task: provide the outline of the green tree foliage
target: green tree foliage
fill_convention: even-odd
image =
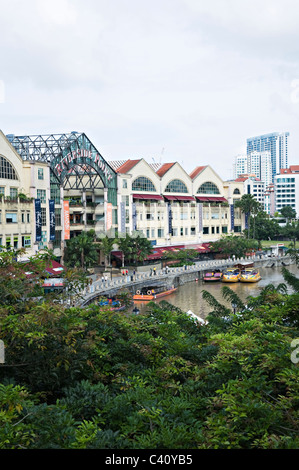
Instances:
[[[214,251],[219,252],[226,258],[235,255],[237,258],[244,257],[248,251],[249,252],[258,248],[258,241],[250,239],[249,240],[242,236],[230,235],[223,235],[221,239],[215,242],[211,243],[211,250]]]
[[[96,244],[95,231],[91,230],[87,232],[82,232],[79,236],[74,237],[67,241],[67,245],[65,251],[65,256],[64,260],[66,265],[72,267],[80,267],[85,270],[89,267],[93,266],[98,263],[98,256],[99,258],[98,248]]]
[[[296,211],[290,206],[285,206],[280,209],[280,211],[281,215],[287,219],[288,222],[288,219],[295,219],[296,217]]]
[[[227,449],[298,449],[299,379],[299,366],[291,361],[291,341],[299,337],[298,316],[298,293],[288,294],[284,285],[264,289],[259,297],[243,303],[229,287],[223,287],[224,306],[207,293],[204,297],[211,307],[207,325],[202,325],[176,307],[165,302],[149,304],[146,313],[136,316],[131,311],[117,312],[94,304],[85,308],[67,307],[49,298],[30,301],[30,309],[26,309],[26,302],[0,304],[0,336],[6,346],[6,362],[0,366],[0,448],[5,449]],[[238,306],[234,315],[229,304],[233,301]]]
[[[244,194],[241,198],[241,199],[235,202],[235,206],[236,208],[240,208],[243,213],[248,216],[248,238],[251,238],[251,215],[256,215],[262,208],[261,204],[250,194]]]
[[[144,236],[142,232],[132,232],[132,236],[127,233],[123,236],[118,235],[117,239],[117,243],[120,251],[122,251],[124,264],[129,263],[133,263],[137,265],[144,262],[148,255],[152,254],[153,247],[150,241]]]

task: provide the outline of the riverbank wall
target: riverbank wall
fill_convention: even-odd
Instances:
[[[210,270],[217,269],[222,270],[240,263],[253,262],[256,267],[261,267],[270,268],[276,266],[287,266],[295,263],[290,256],[286,256],[272,257],[260,256],[222,260],[212,260],[197,262],[194,265],[175,268],[169,268],[167,274],[164,269],[157,270],[155,275],[152,275],[148,272],[138,272],[133,275],[119,277],[110,279],[104,282],[99,280],[91,283],[91,285],[81,293],[81,297],[80,305],[85,306],[92,303],[100,296],[112,296],[122,292],[133,294],[138,290],[144,287],[155,287],[162,286],[167,289],[173,286],[177,287],[190,282],[203,280],[204,273]]]

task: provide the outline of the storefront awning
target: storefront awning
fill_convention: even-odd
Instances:
[[[158,200],[163,200],[163,197],[160,195],[141,194],[133,194],[133,199],[138,199],[151,200],[149,199]]]
[[[164,198],[168,200],[183,201],[191,201],[195,202],[195,198],[192,196],[175,196],[173,195],[169,196],[164,195]]]
[[[223,197],[211,197],[213,196],[206,197],[200,196],[196,196],[197,201],[202,202],[227,202],[225,203],[229,202]]]

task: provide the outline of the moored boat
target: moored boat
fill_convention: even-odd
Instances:
[[[216,270],[214,271],[210,271],[205,273],[203,279],[206,282],[216,282],[221,280],[222,276],[222,274],[220,270]]]
[[[247,268],[242,271],[241,272],[240,282],[249,283],[254,283],[259,281],[260,279],[261,281],[261,276],[258,269],[254,268]]]
[[[145,287],[138,290],[136,292],[133,296],[133,300],[136,301],[140,300],[141,301],[148,301],[155,300],[155,299],[169,295],[175,292],[178,289],[173,286],[172,288],[166,290],[162,290],[166,288],[159,289],[156,287]]]
[[[102,298],[98,303],[99,306],[108,306],[114,311],[120,311],[125,309],[126,307],[119,299],[113,298]]]
[[[241,274],[240,269],[235,267],[231,268],[229,268],[224,271],[221,280],[222,282],[231,283],[239,282]]]

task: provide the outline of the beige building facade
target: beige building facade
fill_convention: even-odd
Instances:
[[[121,233],[131,233],[135,231],[142,231],[147,238],[155,245],[159,246],[178,245],[190,246],[217,240],[224,234],[241,233],[245,228],[244,217],[239,210],[234,209],[233,203],[243,195],[243,185],[233,181],[224,182],[209,165],[196,168],[189,176],[179,163],[166,163],[157,168],[149,164],[143,159],[120,162],[110,162],[118,174],[118,228]]]

